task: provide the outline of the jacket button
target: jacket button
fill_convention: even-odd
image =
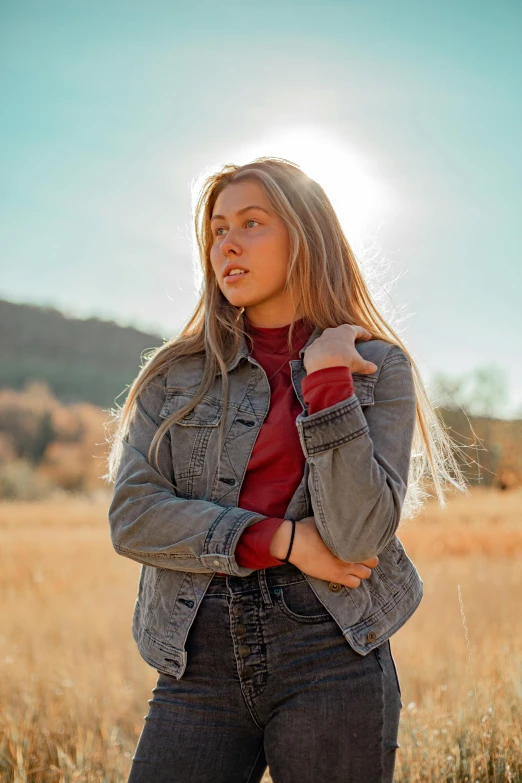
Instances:
[[[330,591],[334,592],[338,592],[342,590],[342,585],[338,583],[333,582],[329,582],[328,587]]]
[[[377,636],[375,632],[374,631],[370,631],[367,635],[367,641],[371,643],[376,641]]]
[[[236,632],[237,636],[242,637],[246,635],[247,631],[247,630],[246,626],[242,624],[238,624],[236,628]]]
[[[220,564],[221,563],[217,560],[215,560],[214,559],[213,564],[219,566]]]
[[[232,612],[236,617],[241,615],[242,613],[243,615],[243,610],[241,606],[237,605],[236,605],[232,608]]]
[[[253,676],[254,672],[254,668],[252,666],[248,665],[246,666],[245,666],[243,670],[244,676],[249,677]]]
[[[240,645],[238,650],[239,654],[241,657],[245,657],[249,655],[251,650],[249,646],[247,645]]]

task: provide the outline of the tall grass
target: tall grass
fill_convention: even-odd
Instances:
[[[117,556],[111,547],[106,516],[107,501],[58,500],[38,503],[2,502],[0,506],[0,778],[7,783],[81,781],[125,782],[157,674],[139,656],[129,629],[140,565]],[[401,539],[420,570],[425,584],[425,597],[416,614],[390,641],[401,679],[403,706],[395,780],[399,783],[422,781],[457,783],[522,781],[522,572],[519,565],[522,548],[522,492],[474,491],[471,497],[454,500],[445,513],[432,506],[400,530]]]

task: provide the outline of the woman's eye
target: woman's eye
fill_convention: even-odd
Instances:
[[[227,231],[226,227],[218,227],[215,231],[215,233],[216,237],[220,237],[224,235],[224,234],[220,232],[225,232]],[[258,221],[254,219],[249,219],[245,224],[245,226],[249,228],[252,227],[250,224],[258,225]]]

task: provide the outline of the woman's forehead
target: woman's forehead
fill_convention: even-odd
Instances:
[[[219,194],[214,205],[213,214],[228,212],[234,213],[240,209],[253,205],[258,205],[267,209],[269,208],[269,203],[263,188],[260,183],[252,180],[235,183],[230,183]]]

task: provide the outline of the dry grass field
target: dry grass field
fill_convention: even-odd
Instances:
[[[8,782],[125,781],[157,673],[140,659],[131,635],[130,624],[140,566],[116,555],[111,546],[106,516],[107,500],[63,500],[36,503],[0,502],[0,780]],[[418,518],[405,524],[398,533],[417,565],[425,583],[425,599],[411,620],[391,640],[400,675],[403,706],[395,781],[493,782],[522,781],[522,505],[522,490],[504,491],[476,489],[471,496],[452,500],[445,512],[430,503]]]

